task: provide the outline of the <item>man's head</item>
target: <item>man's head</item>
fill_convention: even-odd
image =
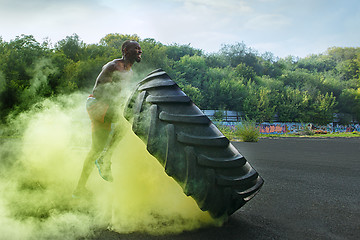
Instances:
[[[131,40],[126,40],[122,45],[122,50],[123,58],[128,61],[133,62],[139,62],[141,61],[141,57],[142,51],[140,45],[137,41]]]

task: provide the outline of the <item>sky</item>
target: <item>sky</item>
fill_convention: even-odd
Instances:
[[[110,33],[131,34],[137,34],[141,39],[150,38],[167,45],[172,44],[190,44],[193,48],[201,49],[206,53],[218,52],[223,44],[235,44],[241,42],[260,53],[271,52],[274,56],[283,58],[289,55],[302,58],[314,54],[325,53],[329,47],[360,47],[360,0],[206,0],[55,0],[0,0],[0,35],[4,41],[9,41],[22,34],[33,35],[40,43],[46,38],[50,39],[53,44],[62,39],[75,33],[87,44],[99,43],[100,39]]]

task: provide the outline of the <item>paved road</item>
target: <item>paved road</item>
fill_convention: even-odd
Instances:
[[[228,240],[251,239],[360,239],[360,138],[347,139],[343,138],[327,139],[282,138],[278,139],[262,139],[257,143],[232,143],[242,153],[265,180],[265,184],[258,195],[233,215],[223,227],[203,229],[178,235],[157,237],[140,234],[121,235],[111,232],[101,232],[97,239],[140,239],[187,240],[191,239],[202,240],[213,240],[224,239]]]

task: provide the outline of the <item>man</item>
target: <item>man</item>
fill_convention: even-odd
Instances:
[[[86,106],[92,125],[92,144],[91,149],[84,161],[82,172],[76,188],[73,193],[73,198],[81,197],[90,193],[85,187],[87,181],[95,163],[99,171],[100,176],[107,181],[112,181],[111,168],[111,151],[113,146],[115,146],[115,140],[119,140],[120,135],[120,126],[116,126],[118,107],[119,105],[117,97],[121,91],[121,86],[132,74],[132,65],[136,62],[140,62],[142,51],[138,42],[131,40],[126,40],[122,46],[122,53],[123,57],[120,59],[116,59],[104,65],[96,80],[93,90],[93,94],[88,97]]]

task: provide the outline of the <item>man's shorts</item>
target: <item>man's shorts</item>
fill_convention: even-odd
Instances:
[[[92,126],[92,130],[94,131],[102,129],[102,130],[106,130],[111,131],[111,127],[112,117],[109,115],[113,115],[109,113],[109,104],[106,103],[102,101],[97,100],[93,95],[91,95],[87,98],[86,107],[87,111],[91,120]]]

